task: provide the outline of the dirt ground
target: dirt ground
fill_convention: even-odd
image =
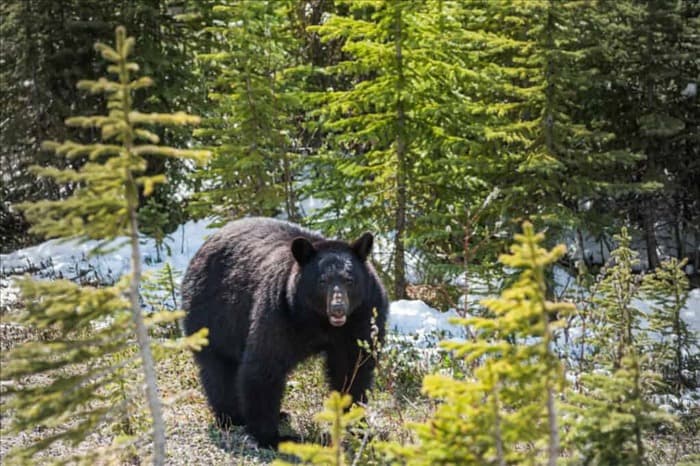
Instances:
[[[277,456],[272,450],[258,448],[241,427],[224,432],[215,426],[197,377],[197,371],[190,352],[180,352],[159,362],[157,369],[167,431],[167,465],[269,465]],[[414,350],[406,349],[384,358],[384,365],[377,375],[379,385],[367,410],[368,429],[376,439],[404,442],[416,441],[408,423],[425,421],[434,409],[435,403],[419,394],[422,375],[439,369],[434,361],[420,361],[421,356]],[[327,435],[314,419],[314,415],[322,410],[327,391],[321,360],[316,358],[304,364],[291,375],[282,408],[289,414],[289,423],[282,426],[282,433],[294,433],[309,442],[321,442]],[[76,446],[58,442],[35,458],[35,464],[48,464],[60,458],[93,454],[88,464],[118,464],[133,465],[150,464],[150,446],[147,434],[140,442],[115,454],[106,452],[122,437],[115,425],[105,425]],[[651,441],[649,455],[655,465],[681,465],[700,464],[689,457],[700,452],[697,428],[661,437]],[[5,464],[8,451],[15,447],[27,445],[50,434],[51,429],[37,427],[31,433],[9,434],[5,431],[11,422],[12,413],[7,407],[9,381],[3,381],[0,387],[0,464]],[[51,337],[51,335],[20,326],[8,319],[21,303],[8,306],[6,301],[0,309],[0,348],[4,356],[9,349],[24,341]],[[135,423],[142,422],[141,427],[148,425],[143,400],[134,400],[137,406]],[[378,456],[360,464],[381,464]],[[41,376],[25,382],[43,383]],[[699,426],[697,420],[688,424]]]
[[[258,448],[241,426],[223,432],[214,423],[198,380],[196,367],[190,354],[186,351],[159,362],[157,369],[167,431],[167,465],[269,465],[278,455],[272,450]],[[304,364],[291,375],[282,408],[289,414],[289,421],[281,426],[282,433],[294,433],[306,441],[318,442],[326,435],[314,420],[314,415],[323,409],[323,401],[327,391],[320,359],[315,359]],[[35,464],[44,464],[56,459],[94,453],[102,449],[108,450],[120,436],[113,426],[105,426],[77,445],[58,442],[37,456]],[[407,411],[389,396],[374,401],[372,410],[375,430],[382,432],[382,437],[396,437],[397,433],[407,439],[410,434],[402,425]],[[6,387],[0,387],[0,423],[3,433],[0,439],[0,464],[4,464],[7,452],[14,447],[25,446],[50,434],[52,429],[38,428],[30,433],[10,434],[3,431],[10,425],[12,414],[6,407],[8,398]],[[115,455],[107,451],[90,460],[90,464],[150,464],[150,446],[145,438],[140,444]],[[4,321],[0,326],[0,344],[3,352],[24,341],[43,337],[39,333]],[[421,413],[410,417],[416,421],[425,419],[431,407],[427,403],[420,407]],[[41,376],[23,382],[30,383],[43,383]],[[147,422],[146,414],[139,414],[136,421]],[[140,412],[146,413],[142,400],[137,400]]]

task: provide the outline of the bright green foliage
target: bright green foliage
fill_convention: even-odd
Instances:
[[[181,318],[181,313],[154,313],[144,319],[139,304],[140,259],[136,213],[140,185],[144,195],[150,194],[155,184],[164,182],[163,176],[143,176],[146,155],[186,158],[204,158],[207,152],[158,146],[159,138],[150,128],[154,125],[179,125],[196,123],[198,118],[182,113],[170,114],[142,113],[133,109],[134,91],[152,85],[149,77],[131,78],[139,67],[128,59],[136,42],[120,26],[116,31],[116,47],[98,43],[95,47],[110,64],[107,70],[118,78],[79,82],[78,88],[107,95],[108,115],[68,118],[67,125],[101,130],[102,142],[87,144],[73,142],[45,143],[46,147],[69,157],[85,156],[90,159],[79,170],[35,169],[40,175],[53,177],[60,183],[73,183],[75,189],[72,196],[63,201],[43,201],[22,206],[28,218],[35,222],[32,230],[45,236],[113,241],[120,235],[128,234],[132,256],[132,275],[115,286],[100,289],[84,288],[67,281],[41,282],[25,279],[21,284],[27,309],[19,322],[49,332],[49,340],[30,342],[19,346],[3,358],[3,374],[14,381],[8,405],[14,411],[10,431],[30,431],[39,426],[50,427],[50,434],[23,449],[14,451],[6,458],[9,463],[30,463],[32,456],[58,440],[67,440],[75,444],[105,424],[118,421],[140,401],[141,387],[146,386],[146,399],[152,419],[148,430],[153,429],[153,462],[160,465],[164,460],[165,437],[150,340],[147,331],[150,326]],[[165,346],[196,349],[206,342],[206,331]],[[114,447],[133,444],[143,432],[127,432],[134,436]],[[124,381],[131,381],[132,396],[124,396]],[[85,456],[93,459],[105,452],[91,452]]]
[[[582,201],[590,202],[611,194],[614,187],[610,169],[630,167],[640,156],[622,150],[610,151],[608,144],[614,137],[600,117],[581,104],[598,84],[597,69],[589,63],[597,50],[599,38],[589,32],[595,29],[594,4],[580,1],[529,0],[508,2],[492,1],[471,1],[464,10],[465,40],[470,67],[475,75],[473,87],[465,104],[472,116],[471,125],[485,140],[484,148],[489,160],[484,176],[501,189],[516,217],[525,213],[552,226],[571,227],[587,217],[579,208]]]
[[[690,363],[700,349],[698,335],[689,329],[681,314],[688,297],[688,278],[684,271],[687,260],[679,261],[674,258],[662,262],[654,272],[645,276],[642,285],[642,292],[653,301],[651,312],[648,316],[649,324],[649,330],[652,334],[651,352],[654,356],[652,362],[656,372],[662,374],[678,396],[690,382],[684,372],[690,369]]]
[[[603,277],[598,287],[598,295],[593,298],[594,306],[593,312],[596,316],[597,323],[593,331],[596,338],[592,343],[600,352],[597,358],[599,362],[603,361],[613,367],[619,367],[623,358],[628,352],[630,347],[635,347],[637,351],[646,343],[646,334],[640,332],[640,324],[644,314],[634,305],[633,300],[639,292],[641,277],[634,274],[633,269],[639,265],[638,254],[630,248],[631,238],[628,233],[627,229],[623,228],[620,235],[616,235],[614,239],[618,242],[618,246],[611,254],[609,262],[611,266],[604,269],[601,273]]]
[[[591,312],[596,316],[588,345],[595,350],[589,365],[590,371],[580,375],[579,391],[570,393],[567,408],[567,446],[577,452],[572,459],[572,464],[629,465],[645,464],[647,460],[645,441],[646,435],[662,422],[672,423],[672,419],[652,403],[651,396],[658,388],[658,376],[649,370],[651,354],[645,353],[650,341],[647,329],[642,328],[642,319],[646,317],[634,304],[633,299],[639,295],[640,278],[633,273],[633,269],[638,263],[637,254],[629,248],[630,237],[625,229],[615,238],[619,245],[611,254],[611,265],[605,268],[594,299],[595,306]]]
[[[641,279],[641,275],[635,274],[633,270],[639,267],[638,253],[630,249],[631,238],[627,229],[623,228],[620,234],[613,236],[618,245],[611,253],[607,266],[602,268],[600,273],[592,284],[585,284],[581,278],[581,290],[590,287],[578,297],[580,303],[578,313],[583,326],[583,331],[577,342],[580,346],[580,350],[577,369],[586,372],[593,370],[602,360],[607,365],[618,366],[625,353],[627,346],[634,345],[639,349],[649,342],[645,333],[640,332],[639,324],[644,315],[634,304],[634,299],[639,297]]]
[[[199,54],[198,58],[212,67],[216,73],[209,96],[216,106],[214,114],[205,120],[205,127],[196,131],[196,135],[208,140],[215,155],[202,175],[203,190],[195,202],[195,210],[201,206],[205,215],[214,214],[225,220],[248,214],[271,215],[278,213],[281,205],[290,220],[298,217],[293,183],[295,170],[291,134],[291,110],[294,105],[283,71],[292,64],[290,50],[295,46],[286,19],[291,2],[249,0],[213,6],[213,22],[203,30],[221,42],[216,52]]]
[[[100,424],[118,419],[123,409],[115,409],[111,401],[120,396],[118,392],[99,389],[125,376],[126,367],[117,367],[110,361],[109,356],[125,348],[130,331],[131,317],[127,301],[123,296],[127,285],[123,282],[113,287],[99,289],[81,288],[69,281],[43,282],[24,280],[20,284],[27,306],[21,322],[51,331],[51,338],[47,341],[28,342],[13,350],[3,362],[3,377],[17,381],[9,391],[8,408],[13,411],[13,422],[9,429],[16,431],[31,431],[41,424],[53,429],[53,433],[22,450],[11,452],[7,460],[9,464],[29,463],[33,455],[58,440],[65,439],[77,445],[87,434],[94,432]],[[49,376],[48,381],[35,378],[45,374]],[[102,326],[98,330],[93,326],[101,319]],[[24,377],[36,377],[31,379],[20,382]],[[111,322],[103,320],[109,315]]]
[[[292,455],[298,458],[302,464],[325,466],[343,466],[349,464],[343,449],[343,443],[347,428],[357,423],[364,415],[364,409],[355,405],[346,412],[344,411],[351,406],[352,400],[350,395],[332,391],[325,403],[325,410],[315,416],[316,421],[330,427],[330,434],[331,438],[330,445],[325,447],[317,444],[297,444],[289,442],[279,444],[279,451],[284,454]],[[300,464],[296,462],[290,463],[279,460],[272,464],[281,465]]]
[[[450,105],[468,73],[460,67],[459,49],[450,34],[461,27],[454,19],[454,11],[460,4],[436,1],[420,2],[401,1],[344,2],[345,6],[321,25],[309,29],[318,33],[324,43],[341,40],[346,57],[338,63],[324,68],[324,72],[335,77],[338,85],[312,96],[320,130],[327,132],[329,144],[309,161],[316,172],[325,174],[307,186],[309,192],[327,201],[327,205],[317,213],[316,222],[335,233],[349,235],[368,228],[394,232],[392,257],[393,293],[397,299],[405,295],[405,256],[408,247],[415,246],[439,254],[450,253],[449,242],[461,234],[460,218],[464,195],[465,167],[456,150],[463,151],[470,142],[459,135],[450,135],[443,126],[460,110]]]
[[[574,453],[570,464],[621,465],[639,465],[648,463],[645,445],[646,436],[662,423],[673,424],[673,418],[662,411],[650,400],[649,395],[658,384],[658,377],[640,367],[644,359],[632,351],[621,358],[618,369],[599,369],[582,375],[580,380],[581,392],[568,394],[571,405],[566,407],[568,428],[565,443]]]
[[[476,334],[475,340],[460,342],[443,341],[442,346],[470,362],[479,363],[471,380],[457,380],[443,375],[431,375],[424,379],[424,390],[428,395],[442,401],[431,420],[415,427],[421,443],[410,447],[390,447],[390,451],[404,458],[408,464],[426,465],[443,464],[554,464],[559,454],[559,433],[556,399],[565,386],[564,368],[552,349],[554,323],[550,322],[550,317],[563,315],[571,311],[571,305],[546,301],[545,269],[555,263],[566,252],[562,245],[550,250],[543,249],[544,234],[535,234],[531,224],[525,222],[522,234],[516,236],[510,253],[500,257],[502,264],[521,270],[518,280],[497,298],[483,300],[482,304],[490,310],[493,316],[460,319],[459,323],[472,326]]]
[[[630,151],[609,146],[614,137],[604,120],[585,101],[603,85],[592,62],[599,52],[595,8],[590,2],[537,0],[505,2],[503,1],[391,1],[349,2],[320,26],[312,28],[326,42],[342,40],[346,59],[324,69],[338,84],[315,94],[319,128],[328,134],[328,145],[309,161],[316,172],[326,175],[308,184],[307,191],[328,201],[315,220],[327,229],[349,233],[371,226],[393,232],[394,296],[403,296],[404,255],[414,249],[426,260],[422,267],[429,279],[451,271],[450,264],[466,261],[476,250],[471,246],[515,226],[511,221],[527,216],[549,225],[564,228],[602,220],[581,207],[630,190],[629,182],[618,183],[614,171],[631,167],[643,157]],[[493,191],[497,193],[475,223],[473,216]],[[476,261],[488,253],[490,248],[480,248]]]
[[[4,435],[10,432],[33,432],[39,425],[48,428],[48,433],[22,449],[12,451],[3,459],[9,464],[35,464],[34,455],[58,440],[76,446],[87,436],[110,424],[124,425],[130,413],[142,410],[143,382],[138,355],[134,350],[132,315],[127,297],[128,283],[124,279],[114,286],[102,288],[81,287],[69,281],[61,280],[51,282],[26,279],[19,282],[23,297],[27,305],[18,322],[47,331],[48,339],[24,343],[2,356],[3,378],[13,381],[6,393],[6,407],[12,414],[12,421]],[[118,457],[120,449],[134,443],[143,432],[122,432],[129,440],[123,445],[113,444],[114,448],[87,453],[78,458],[54,458],[56,463],[78,461],[93,465],[96,458]],[[206,342],[206,332],[189,338],[170,343],[155,352],[163,355],[172,350],[196,349]],[[148,315],[147,326],[161,325],[181,317],[180,313],[161,312]]]

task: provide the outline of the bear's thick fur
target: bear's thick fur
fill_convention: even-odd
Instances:
[[[374,360],[358,348],[357,339],[371,342],[373,308],[377,310],[376,325],[382,341],[388,305],[386,294],[372,267],[366,260],[374,239],[368,232],[353,243],[327,240],[320,235],[288,222],[262,218],[247,218],[231,222],[208,239],[192,259],[183,281],[183,306],[187,313],[184,324],[189,335],[206,326],[209,330],[209,345],[195,355],[204,389],[218,422],[224,425],[244,424],[260,445],[276,447],[280,439],[278,431],[280,408],[287,376],[298,363],[315,354],[325,353],[328,380],[332,390],[348,391],[355,401],[362,401],[371,384]]]

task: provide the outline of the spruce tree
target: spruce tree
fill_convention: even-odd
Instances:
[[[317,129],[327,134],[328,144],[307,160],[312,171],[326,175],[310,182],[307,190],[328,202],[318,212],[313,222],[335,233],[350,234],[369,227],[392,232],[391,270],[393,295],[398,298],[405,296],[407,255],[413,249],[430,259],[452,259],[455,255],[454,244],[461,244],[461,221],[465,205],[480,200],[472,191],[488,193],[488,189],[479,184],[478,175],[469,169],[478,166],[474,151],[463,157],[472,142],[470,138],[447,130],[450,120],[466,121],[465,111],[459,104],[461,85],[468,80],[469,74],[462,66],[461,50],[456,32],[461,27],[454,18],[459,3],[436,1],[419,2],[401,1],[348,2],[319,26],[308,28],[319,34],[323,44],[342,40],[342,60],[323,69],[324,73],[335,78],[333,87],[310,97],[317,120]],[[471,190],[465,189],[464,179],[469,179]],[[472,156],[471,165],[464,161]],[[460,126],[453,123],[452,130]]]
[[[102,2],[98,0],[8,0],[0,3],[0,40],[3,57],[9,57],[0,62],[0,166],[3,173],[8,174],[0,185],[0,249],[7,252],[41,239],[27,235],[29,225],[14,204],[45,199],[61,199],[70,195],[73,188],[71,184],[59,186],[49,178],[38,176],[28,168],[32,165],[79,168],[88,158],[82,156],[66,159],[55,157],[41,150],[41,142],[48,139],[90,142],[94,136],[83,130],[63,125],[63,120],[72,115],[94,115],[100,113],[98,102],[76,88],[74,84],[80,79],[97,79],[101,71],[100,56],[90,45],[96,41],[111,42],[116,24],[122,24],[139,37],[139,55],[137,60],[142,69],[159,84],[157,92],[135,96],[136,105],[144,112],[172,112],[181,107],[196,113],[202,111],[206,96],[204,81],[201,77],[189,48],[199,32],[175,22],[173,15],[182,6],[183,0],[135,0],[127,2]],[[183,204],[178,195],[189,188],[189,180],[181,175],[193,167],[180,161],[147,156],[147,174],[168,173],[169,183],[159,185],[151,198],[167,213],[166,232],[170,232],[181,221]],[[153,129],[165,144],[181,147],[191,138],[188,131],[172,127]]]
[[[520,270],[517,281],[498,297],[484,300],[482,304],[492,312],[492,316],[459,319],[459,323],[472,326],[477,334],[474,340],[460,342],[444,341],[440,345],[468,361],[480,363],[474,372],[472,379],[460,380],[441,375],[430,375],[424,379],[424,392],[441,402],[432,418],[415,428],[421,443],[408,447],[389,446],[389,451],[410,464],[422,465],[443,464],[556,464],[560,453],[558,399],[565,385],[564,367],[552,350],[553,333],[557,326],[550,318],[571,312],[571,305],[546,301],[545,270],[563,256],[565,248],[560,245],[549,251],[542,247],[544,234],[535,234],[532,225],[526,222],[523,226],[523,233],[516,236],[510,254],[501,255],[501,263]]]
[[[105,33],[110,34],[114,31],[107,23],[110,13],[109,9],[98,8],[99,2],[91,0],[58,2],[47,0],[24,1],[10,0],[0,3],[0,41],[3,59],[0,63],[0,171],[6,175],[0,185],[0,249],[4,252],[26,245],[29,239],[34,240],[27,232],[29,224],[13,204],[42,199],[59,199],[72,191],[70,186],[60,187],[50,179],[37,177],[28,167],[38,164],[64,167],[81,163],[81,159],[68,161],[57,159],[50,161],[41,148],[41,141],[51,138],[76,138],[77,133],[61,123],[73,111],[83,112],[95,110],[94,104],[75,89],[74,83],[77,79],[94,77],[93,64],[97,61],[93,48],[84,46],[87,40],[91,42]],[[86,10],[90,10],[90,21],[79,21],[84,17]]]
[[[594,61],[598,48],[598,38],[589,32],[597,27],[594,6],[589,2],[534,0],[525,2],[468,2],[462,17],[467,53],[474,76],[465,104],[472,114],[470,125],[486,140],[483,149],[489,161],[482,177],[499,187],[505,202],[500,203],[508,217],[517,218],[524,213],[534,220],[561,229],[585,226],[592,229],[600,218],[588,213],[585,206],[602,202],[621,187],[611,175],[611,170],[631,167],[641,157],[629,151],[612,149],[610,142],[615,135],[587,103],[588,96],[603,84]]]
[[[194,209],[206,215],[213,213],[223,220],[239,217],[246,214],[261,215],[274,215],[282,211],[292,220],[298,219],[298,208],[294,181],[296,168],[291,117],[294,102],[284,70],[292,65],[294,42],[287,19],[290,2],[250,0],[212,6],[211,23],[203,31],[220,41],[218,47],[198,55],[198,59],[215,70],[208,98],[215,104],[213,115],[205,120],[204,127],[196,131],[196,135],[208,141],[214,155],[206,170],[199,173],[203,189],[195,198]]]
[[[124,27],[117,27],[115,47],[98,42],[95,48],[109,64],[107,71],[116,78],[80,81],[77,88],[107,97],[107,115],[67,118],[66,124],[73,127],[94,128],[100,131],[102,142],[83,144],[70,141],[45,143],[44,147],[69,158],[84,156],[90,159],[79,170],[36,167],[38,175],[50,177],[61,183],[73,183],[76,188],[69,198],[59,201],[48,200],[21,206],[35,233],[50,237],[102,240],[102,246],[125,237],[131,252],[131,274],[116,285],[100,289],[84,288],[67,281],[44,282],[25,279],[21,285],[27,306],[21,322],[55,332],[54,339],[26,343],[13,350],[3,364],[3,375],[14,379],[9,405],[13,412],[12,431],[26,431],[42,425],[52,429],[48,436],[10,455],[9,461],[27,462],[39,451],[60,440],[78,443],[105,422],[115,422],[134,400],[119,393],[124,380],[142,380],[153,429],[153,464],[163,464],[165,457],[165,431],[148,328],[155,323],[181,317],[176,313],[156,313],[144,318],[139,301],[141,270],[137,213],[140,188],[147,197],[164,176],[145,176],[146,155],[200,160],[209,154],[203,151],[178,149],[159,145],[159,137],[150,129],[157,125],[174,126],[198,123],[199,118],[180,112],[173,114],[143,113],[133,107],[135,91],[151,86],[153,81],[147,77],[133,78],[139,66],[129,60],[136,40],[127,36]],[[176,347],[198,348],[206,342],[204,332],[182,340]],[[49,383],[31,380],[36,374],[48,375]],[[93,458],[104,453],[99,451],[86,455]],[[134,338],[138,355],[133,352]]]
[[[691,363],[700,349],[700,337],[690,329],[681,314],[687,302],[689,285],[687,276],[684,271],[687,260],[670,259],[662,262],[654,272],[645,276],[642,286],[643,296],[650,298],[653,304],[649,316],[649,330],[652,334],[650,349],[653,356],[653,365],[658,373],[663,374],[665,381],[672,387],[673,393],[679,396],[685,389],[693,387]]]
[[[350,407],[353,400],[350,395],[337,392],[332,392],[325,401],[325,410],[315,416],[316,421],[330,427],[330,444],[326,446],[311,444],[302,444],[286,442],[280,444],[279,451],[284,454],[295,456],[298,461],[290,462],[278,460],[272,464],[280,466],[295,464],[300,464],[326,466],[344,466],[349,463],[344,448],[344,441],[347,429],[363,418],[365,409],[357,406]]]
[[[632,169],[617,173],[619,182],[644,188],[628,190],[615,204],[632,224],[640,230],[646,247],[643,265],[654,269],[660,264],[658,232],[665,219],[671,226],[680,259],[690,252],[685,238],[698,222],[697,186],[698,160],[698,124],[700,117],[697,89],[697,79],[700,63],[697,59],[700,48],[700,10],[697,2],[690,0],[664,0],[654,1],[624,0],[617,2],[601,2],[595,10],[599,26],[600,51],[596,64],[605,85],[594,98],[598,103],[596,111],[606,122],[606,127],[617,136],[611,143],[613,149],[630,150],[645,156]]]
[[[576,452],[572,459],[573,464],[630,465],[646,464],[648,460],[646,443],[648,434],[661,423],[673,424],[671,417],[662,412],[652,401],[651,396],[658,388],[658,376],[650,370],[652,354],[647,353],[650,343],[648,331],[641,323],[645,316],[635,305],[634,299],[638,296],[641,279],[632,272],[639,262],[637,253],[630,249],[630,236],[624,228],[615,238],[619,246],[612,252],[610,264],[605,269],[594,299],[596,305],[591,312],[597,314],[588,343],[593,352],[590,372],[581,374],[577,392],[570,392],[567,407],[567,446]]]
[[[141,286],[143,303],[146,308],[152,311],[166,311],[175,312],[180,310],[179,287],[182,277],[182,272],[173,268],[168,261],[163,266],[152,274],[145,276]],[[177,332],[170,331],[167,333],[185,335],[184,322],[179,318],[176,324]]]

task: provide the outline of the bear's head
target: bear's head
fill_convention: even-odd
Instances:
[[[291,244],[291,252],[299,267],[300,271],[296,288],[296,299],[300,301],[305,308],[310,308],[334,327],[342,327],[346,322],[348,317],[362,304],[367,291],[369,276],[366,261],[373,244],[373,237],[371,233],[365,233],[351,244],[340,241],[323,241],[314,243],[303,237],[295,238]]]

